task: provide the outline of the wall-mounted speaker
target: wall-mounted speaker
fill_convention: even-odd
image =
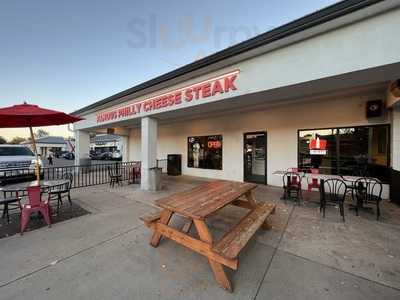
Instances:
[[[373,101],[368,101],[366,104],[366,116],[368,119],[371,118],[378,118],[383,116],[383,101],[381,100],[371,100]]]

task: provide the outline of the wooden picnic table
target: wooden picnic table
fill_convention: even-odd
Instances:
[[[257,188],[255,184],[219,180],[206,183],[187,191],[180,192],[156,201],[156,205],[163,209],[160,212],[152,215],[141,217],[144,222],[153,232],[150,243],[154,247],[158,247],[162,235],[190,249],[207,257],[215,278],[222,288],[232,292],[232,286],[223,268],[223,265],[235,270],[238,268],[238,255],[259,227],[270,229],[266,219],[271,214],[275,212],[275,205],[271,203],[257,203],[252,194],[252,189]],[[250,210],[233,228],[223,235],[219,241],[214,241],[205,221],[207,217],[228,205],[234,205]],[[174,213],[187,218],[188,222],[179,230],[168,225]],[[200,238],[193,237],[188,234],[193,222]]]

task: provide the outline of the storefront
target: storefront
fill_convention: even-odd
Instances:
[[[38,150],[38,154],[43,158],[47,158],[50,153],[55,156],[57,156],[64,151],[68,151],[68,145],[70,141],[58,136],[44,136],[46,137],[37,138],[36,141],[36,146]],[[27,144],[32,150],[32,144],[28,141],[23,143],[23,144]]]
[[[91,138],[90,145],[90,149],[92,152],[99,153],[110,152],[119,151],[121,147],[120,142],[120,138],[118,135],[108,134],[100,134]]]
[[[101,133],[111,129],[120,136],[124,147],[124,161],[142,160],[142,188],[146,189],[147,170],[156,165],[156,159],[164,159],[169,154],[182,154],[182,173],[186,175],[254,182],[281,186],[282,178],[273,175],[274,171],[290,168],[318,168],[322,173],[347,175],[366,174],[380,178],[384,182],[390,182],[392,168],[400,171],[400,110],[395,81],[400,77],[400,39],[395,39],[400,23],[400,7],[395,1],[344,1],[176,70],[139,85],[74,112],[86,119],[76,124],[77,162],[89,154],[89,132]]]

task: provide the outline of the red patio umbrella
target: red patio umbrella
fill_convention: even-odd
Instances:
[[[48,126],[53,125],[59,125],[73,123],[82,120],[82,118],[74,116],[61,112],[42,108],[36,105],[24,103],[24,104],[1,108],[0,109],[0,128],[6,128],[29,127],[31,138],[36,159],[36,172],[38,183],[40,180],[40,175],[38,161],[38,155],[32,127]]]

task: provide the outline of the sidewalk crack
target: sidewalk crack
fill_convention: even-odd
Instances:
[[[254,300],[256,299],[258,295],[262,285],[269,270],[272,264],[272,262],[279,248],[284,235],[286,231],[290,220],[295,209],[296,205],[293,205],[285,225],[283,229],[277,244],[269,261],[265,271],[259,284],[255,295],[253,299]]]

